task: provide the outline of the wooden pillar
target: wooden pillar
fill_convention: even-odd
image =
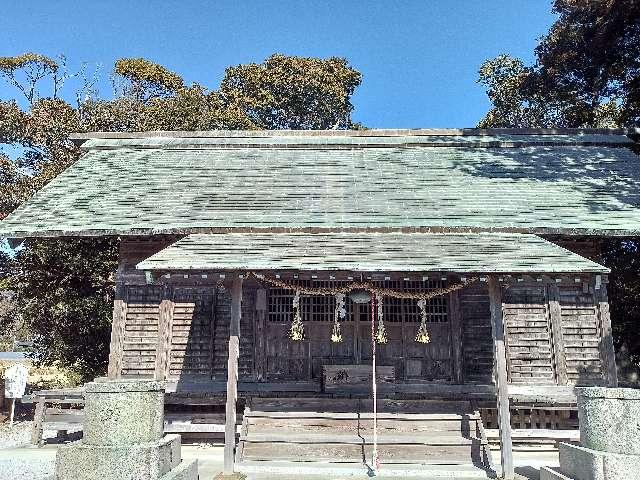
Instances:
[[[512,448],[512,441],[508,391],[504,324],[501,287],[498,280],[495,276],[490,276],[488,280],[493,343],[494,347],[495,378],[497,390],[498,424],[500,436],[501,456],[501,464],[504,479],[510,480],[514,479],[514,470]]]
[[[564,347],[561,312],[559,288],[556,283],[550,283],[547,287],[548,302],[549,308],[549,314],[551,327],[554,359],[556,381],[558,385],[567,385],[568,381],[566,358]]]
[[[171,346],[172,336],[174,306],[174,302],[168,298],[168,289],[165,289],[165,298],[161,301],[159,309],[158,332],[158,341],[156,349],[155,379],[161,381],[165,380],[168,376],[169,370],[169,359]]]
[[[46,406],[45,397],[42,396],[37,398],[37,401],[34,416],[34,420],[32,428],[31,437],[31,444],[41,446],[43,442],[43,426],[45,418],[46,412]]]
[[[114,379],[121,377],[126,317],[126,310],[127,304],[125,300],[120,298],[115,298],[114,304],[112,320],[111,337],[109,351],[108,378]]]
[[[267,305],[267,289],[256,289],[255,314],[255,355],[255,372],[257,381],[264,381],[266,378],[266,327]]]
[[[610,314],[606,284],[602,283],[599,289],[595,289],[595,294],[598,304],[598,309],[600,324],[601,335],[600,344],[601,359],[603,366],[603,372],[608,387],[618,387],[617,371],[615,357],[615,352],[613,342]]]
[[[233,279],[231,291],[231,311],[228,359],[227,384],[226,410],[225,417],[226,422],[225,427],[224,465],[223,470],[223,475],[232,475],[234,472],[234,454],[236,434],[236,413],[238,370],[239,346],[242,293],[243,278],[239,276]]]
[[[463,373],[462,338],[462,316],[460,306],[460,298],[459,291],[455,291],[449,294],[448,304],[449,306],[449,321],[451,333],[451,351],[453,368],[452,369],[453,379],[456,383],[461,384],[464,382]]]

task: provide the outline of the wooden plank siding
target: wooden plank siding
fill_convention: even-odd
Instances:
[[[513,286],[505,291],[503,297],[504,304],[503,309],[505,327],[508,373],[510,383],[545,384],[555,383],[552,353],[551,338],[551,329],[548,302],[546,296],[546,290],[544,285],[528,285],[526,286]]]
[[[165,378],[178,383],[225,381],[227,376],[229,326],[231,315],[230,274],[218,272],[160,272],[151,277],[134,268],[136,262],[165,246],[171,239],[161,238],[155,241],[122,240],[121,263],[117,276],[119,298],[115,301],[109,375]],[[610,337],[610,322],[606,297],[606,278],[595,281],[595,275],[585,274],[580,276],[505,278],[503,296],[508,381],[517,385],[615,384],[615,367]],[[348,304],[348,317],[342,324],[343,343],[330,342],[333,314],[333,298],[316,304],[303,298],[306,341],[293,342],[288,339],[290,308],[281,293],[249,277],[244,281],[239,342],[238,376],[242,382],[321,382],[323,365],[370,363],[370,307]],[[491,384],[493,380],[493,351],[487,282],[480,281],[444,298],[434,307],[429,326],[432,343],[420,346],[414,342],[417,309],[408,301],[385,299],[384,313],[389,342],[379,347],[381,365],[394,366],[398,383],[440,382],[445,383]],[[426,277],[400,272],[390,272],[372,279],[390,279],[394,289],[417,288]],[[327,272],[305,272],[301,278],[330,278]],[[437,274],[430,277],[438,280],[447,276]],[[456,282],[460,277],[452,276],[448,282]]]

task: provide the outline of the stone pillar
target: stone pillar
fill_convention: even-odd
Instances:
[[[581,445],[563,443],[559,445],[560,470],[556,471],[548,468],[541,469],[540,480],[626,480],[640,477],[640,390],[624,388],[584,387],[577,389]]]
[[[180,435],[163,435],[164,411],[164,388],[161,382],[142,380],[116,380],[98,379],[85,385],[84,431],[82,442],[58,448],[56,459],[56,480],[194,480],[198,478],[196,462],[186,463],[181,461]]]

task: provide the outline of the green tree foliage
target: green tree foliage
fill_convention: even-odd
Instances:
[[[480,122],[480,127],[604,127],[640,125],[640,3],[636,0],[612,0],[602,1],[580,0],[555,0],[553,10],[559,16],[547,35],[543,36],[535,50],[536,63],[527,67],[519,60],[504,54],[484,63],[480,68],[479,83],[485,85],[493,107]]]
[[[274,55],[261,64],[241,65],[229,68],[219,90],[209,90],[198,84],[186,85],[178,74],[145,59],[122,59],[117,61],[113,72],[117,87],[114,99],[76,94],[79,103],[74,107],[57,95],[66,77],[60,64],[42,55],[30,54],[0,58],[0,75],[24,95],[29,107],[25,111],[14,98],[0,102],[0,144],[19,146],[24,152],[16,159],[0,154],[0,218],[10,212],[78,158],[79,151],[69,139],[71,132],[293,128],[352,128],[350,98],[362,78],[344,59],[330,58],[325,60]],[[36,357],[43,363],[57,363],[78,373],[85,379],[104,373],[107,361],[118,242],[114,239],[43,240],[28,240],[14,258],[3,257],[5,287],[13,291],[12,311],[0,319],[0,328],[8,328],[10,320],[20,319],[36,341]],[[90,83],[80,90],[84,93],[95,90]],[[50,96],[41,95],[42,90],[52,92]]]
[[[177,74],[160,65],[143,58],[124,58],[116,61],[114,69],[114,73],[119,79],[123,80],[123,86],[124,94],[130,96],[139,101],[143,102],[153,98],[162,97],[173,94],[183,88],[183,79]]]
[[[107,358],[110,336],[110,324],[113,296],[113,275],[117,266],[117,242],[111,239],[50,240],[29,240],[27,246],[16,254],[11,280],[16,304],[20,306],[20,317],[28,322],[29,331],[34,342],[35,358],[43,364],[59,363],[72,369],[84,378],[91,378],[106,371]]]
[[[492,106],[478,126],[482,128],[503,127],[640,127],[640,3],[636,0],[555,0],[553,8],[559,17],[535,49],[536,63],[528,67],[520,60],[503,54],[484,63],[479,70],[479,83],[485,86]],[[620,352],[626,352],[636,364],[640,364],[640,256],[638,239],[606,240],[603,250],[603,263],[611,269],[609,293],[616,348]]]
[[[261,64],[240,65],[228,68],[221,84],[220,92],[226,102],[231,105],[237,105],[247,116],[257,129],[343,129],[352,128],[351,113],[353,109],[350,99],[355,90],[361,83],[361,74],[347,64],[345,59],[332,57],[326,60],[302,57],[291,57],[278,54],[274,54]]]
[[[38,91],[37,86],[39,81],[48,77],[52,77],[54,81],[54,99],[57,93],[59,65],[56,61],[46,56],[29,52],[21,55],[10,57],[0,57],[0,73],[8,82],[19,90],[31,105],[38,99]]]

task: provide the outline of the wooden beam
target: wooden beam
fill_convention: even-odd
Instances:
[[[509,480],[514,479],[514,471],[508,390],[506,361],[505,334],[501,286],[496,276],[489,276],[488,283],[494,353],[495,377],[497,390],[498,422],[500,434],[501,458],[502,474],[504,479]]]
[[[231,312],[228,360],[227,383],[225,435],[224,460],[223,475],[232,475],[234,472],[234,454],[236,434],[236,413],[238,370],[239,345],[241,314],[242,292],[243,279],[237,276],[233,281],[231,289]]]
[[[266,330],[267,302],[267,289],[256,289],[255,312],[255,370],[255,376],[257,381],[266,381],[266,344],[265,340]]]
[[[112,322],[110,347],[109,351],[108,378],[114,379],[121,377],[122,367],[123,351],[125,331],[127,303],[124,299],[115,299],[114,304]]]
[[[595,290],[595,294],[598,304],[598,311],[600,323],[601,336],[600,345],[601,358],[605,379],[609,387],[617,387],[618,383],[615,353],[613,342],[610,314],[606,284],[602,283],[599,289]]]
[[[558,385],[567,385],[568,381],[566,358],[564,347],[564,340],[563,336],[561,312],[559,288],[557,284],[547,284],[547,291],[549,310],[549,318],[551,326],[553,353],[555,369],[556,381]]]
[[[453,380],[458,384],[462,384],[464,380],[463,378],[462,333],[462,317],[460,305],[459,291],[456,291],[449,294],[449,323],[451,331],[451,348],[453,371]]]
[[[43,427],[46,411],[46,400],[44,396],[39,396],[41,397],[37,397],[37,401],[34,416],[34,420],[32,428],[31,437],[31,443],[38,446],[42,445],[43,439]]]
[[[158,333],[158,341],[156,349],[155,379],[161,381],[165,380],[168,376],[169,364],[169,360],[172,338],[172,329],[174,306],[174,302],[168,298],[164,298],[161,302],[159,308]]]

